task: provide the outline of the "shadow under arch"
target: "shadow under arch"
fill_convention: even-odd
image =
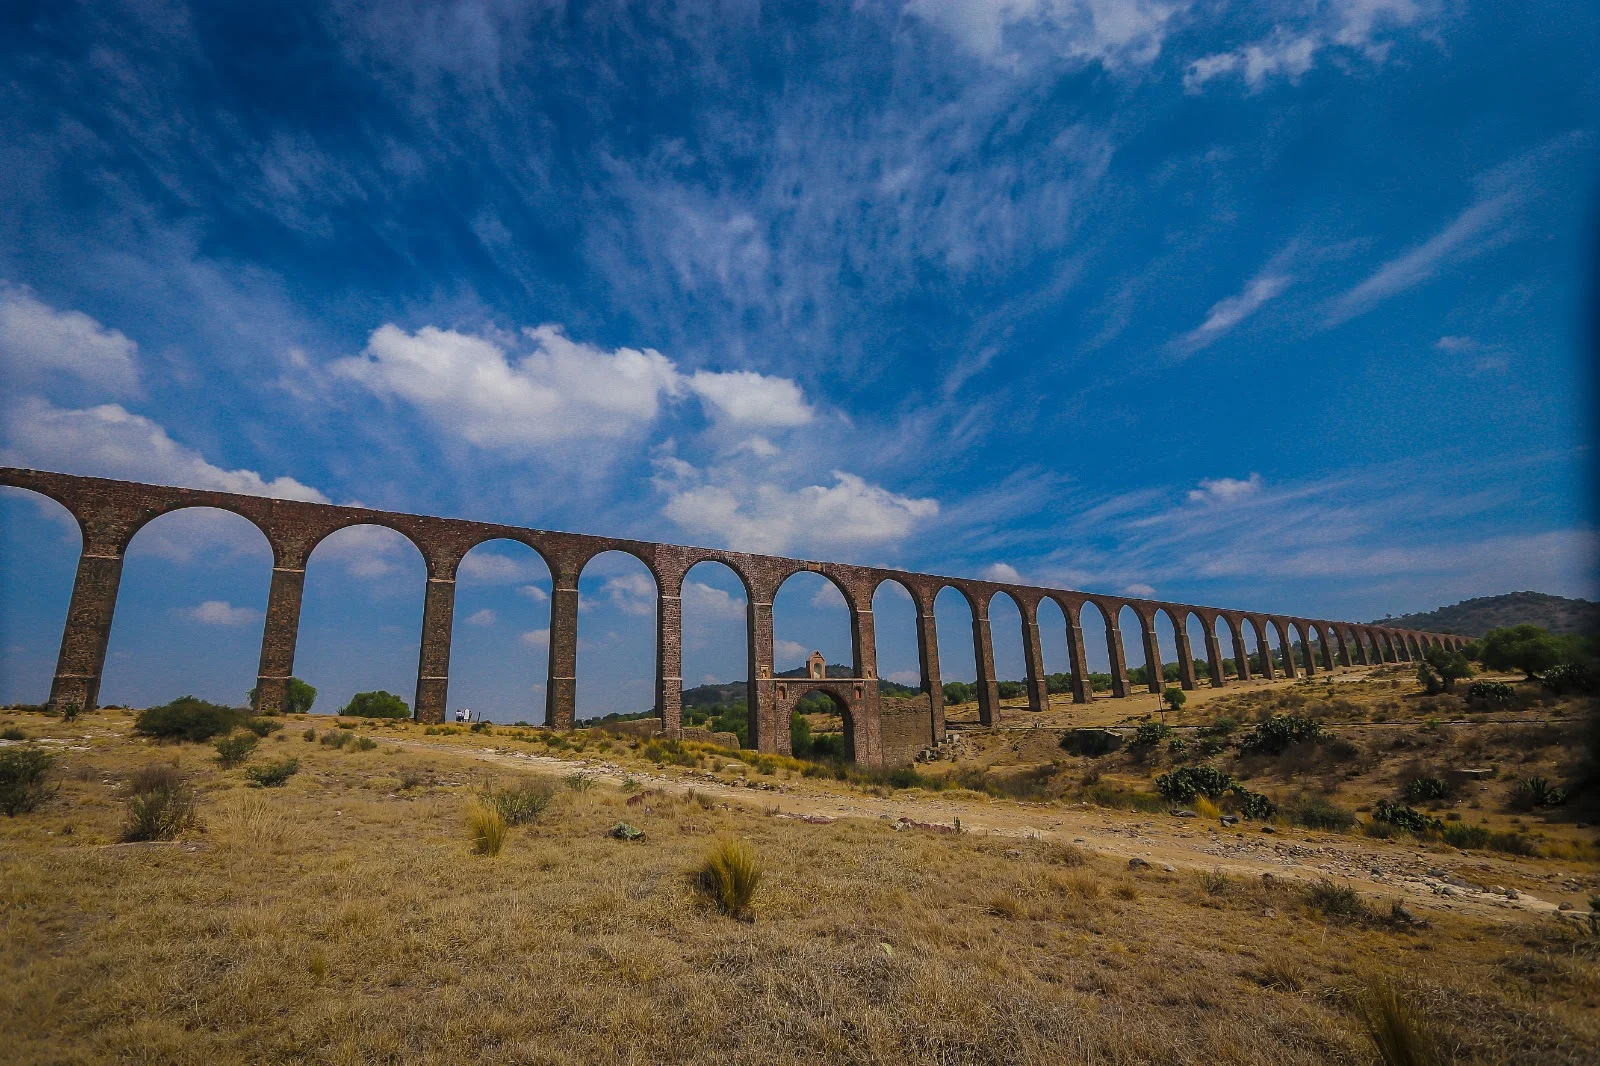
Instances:
[[[76,573],[83,546],[83,531],[75,514],[53,495],[19,487],[0,486],[0,704],[43,704],[50,696]]]
[[[577,575],[576,657],[573,669],[575,722],[592,721],[614,715],[636,715],[647,712],[659,715],[655,666],[660,587],[652,568],[634,552],[615,547],[586,558]]]
[[[126,545],[113,622],[108,638],[101,690],[105,702],[139,706],[157,705],[186,694],[226,705],[244,705],[256,681],[274,553],[266,534],[251,520],[230,510],[206,506],[172,508],[139,525]]]
[[[399,696],[410,705],[414,699],[420,657],[422,614],[428,574],[423,553],[410,537],[386,524],[361,522],[343,525],[318,538],[308,553],[295,653],[295,673],[318,689],[317,711],[335,714],[357,691],[382,690]]]
[[[449,666],[449,699],[457,711],[470,710],[474,719],[529,723],[543,719],[548,661],[551,573],[541,553],[516,537],[493,537],[475,543],[456,565]]]

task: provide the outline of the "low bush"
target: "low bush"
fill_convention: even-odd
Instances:
[[[224,769],[231,769],[247,761],[257,745],[258,739],[253,733],[245,731],[235,732],[215,742],[218,764]]]
[[[0,731],[0,739],[11,741],[22,741],[27,739],[26,733],[19,728],[12,726]]]
[[[1447,822],[1441,827],[1440,834],[1444,841],[1454,847],[1463,849],[1472,848],[1483,848],[1488,846],[1491,834],[1487,827],[1480,825],[1473,825],[1461,822]]]
[[[1307,742],[1318,742],[1327,739],[1327,735],[1320,724],[1311,719],[1293,715],[1275,715],[1253,727],[1239,741],[1239,751],[1245,755],[1257,754],[1278,755],[1292,745]]]
[[[1357,820],[1352,812],[1336,804],[1327,796],[1319,794],[1307,794],[1298,797],[1283,807],[1283,815],[1293,823],[1312,829],[1341,832],[1349,830]]]
[[[1491,832],[1487,841],[1487,847],[1491,850],[1526,857],[1533,857],[1539,855],[1539,849],[1532,839],[1522,832]]]
[[[354,694],[348,704],[337,712],[343,716],[390,719],[402,719],[410,717],[409,707],[402,698],[386,691],[378,690]]]
[[[715,903],[720,912],[734,918],[750,918],[753,899],[763,877],[763,869],[753,847],[746,842],[732,839],[722,839],[706,855],[695,876],[696,886]]]
[[[256,787],[282,787],[299,769],[298,761],[291,757],[272,763],[247,768],[246,775]]]
[[[1444,779],[1437,776],[1428,775],[1415,778],[1408,783],[1405,789],[1405,797],[1412,802],[1425,802],[1445,799],[1452,791]]]
[[[35,811],[52,797],[57,790],[47,782],[56,758],[55,754],[30,746],[0,750],[0,810],[10,817]]]
[[[1349,921],[1363,918],[1368,915],[1368,908],[1358,892],[1348,885],[1338,886],[1330,879],[1322,878],[1305,889],[1305,900],[1308,905],[1328,918]]]
[[[1266,820],[1272,818],[1277,812],[1276,806],[1270,798],[1262,794],[1251,791],[1244,787],[1236,784],[1230,789],[1230,794],[1233,798],[1235,807],[1239,814],[1245,818],[1253,820]]]
[[[355,740],[355,733],[348,731],[334,729],[322,735],[320,739],[322,744],[338,750]]]
[[[1230,775],[1214,767],[1202,765],[1177,766],[1172,772],[1160,774],[1155,780],[1156,789],[1171,802],[1190,803],[1199,793],[1214,799],[1219,798],[1236,783]]]
[[[130,779],[127,819],[122,838],[128,842],[169,840],[198,824],[194,790],[185,777],[173,766],[158,765],[143,768]]]
[[[283,728],[283,723],[270,718],[258,717],[246,718],[242,723],[243,727],[259,738],[263,738]]]
[[[482,800],[486,805],[494,807],[508,825],[515,826],[537,821],[553,800],[556,791],[548,783],[522,783],[504,788],[489,787],[483,791]]]
[[[1566,794],[1564,790],[1554,785],[1541,775],[1535,775],[1519,781],[1512,787],[1511,804],[1514,809],[1525,810],[1561,806],[1566,802]]]
[[[182,696],[167,704],[149,708],[139,713],[133,729],[135,733],[157,739],[199,743],[230,733],[249,716],[243,709],[214,704],[191,696]]]
[[[592,778],[575,772],[564,777],[564,784],[571,790],[577,792],[586,792],[594,787],[594,782]]]
[[[378,745],[376,741],[369,737],[356,737],[351,744],[352,750],[359,751],[367,751],[376,749]]]
[[[1515,691],[1513,687],[1502,682],[1488,681],[1475,681],[1467,687],[1465,695],[1469,704],[1486,709],[1508,709],[1514,701]]]
[[[475,851],[478,855],[497,856],[502,849],[509,825],[497,806],[474,801],[468,809],[468,825]]]
[[[1542,683],[1545,688],[1556,695],[1582,694],[1594,694],[1600,691],[1600,672],[1586,665],[1577,663],[1564,663],[1546,670],[1542,678]]]
[[[1374,821],[1384,823],[1398,829],[1420,834],[1428,831],[1442,828],[1443,823],[1439,820],[1427,816],[1409,806],[1397,804],[1387,800],[1382,800],[1375,806],[1372,817]]]
[[[1138,726],[1131,743],[1136,747],[1152,747],[1171,734],[1171,728],[1163,722],[1146,722]]]

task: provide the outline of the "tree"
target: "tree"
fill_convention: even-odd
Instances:
[[[1165,689],[1162,699],[1165,705],[1169,706],[1174,713],[1178,713],[1188,700],[1182,688],[1176,686],[1172,686]]]
[[[283,712],[289,714],[305,714],[310,712],[317,695],[317,689],[296,677],[290,677],[287,683]],[[253,687],[248,692],[247,699],[252,708],[256,708],[257,688]]]
[[[1515,626],[1493,629],[1486,635],[1483,642],[1482,661],[1487,668],[1498,670],[1521,670],[1529,681],[1562,661],[1564,649],[1559,641],[1541,627],[1529,623]]]
[[[407,718],[410,714],[408,706],[400,697],[386,691],[378,690],[355,694],[347,705],[339,711],[340,715],[370,718],[395,719]]]
[[[1424,655],[1425,663],[1437,673],[1444,691],[1452,692],[1455,681],[1471,675],[1471,669],[1467,659],[1460,651],[1450,650],[1440,647],[1430,647]]]

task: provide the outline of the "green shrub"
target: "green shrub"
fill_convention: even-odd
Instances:
[[[569,789],[576,792],[586,792],[594,787],[593,779],[580,773],[574,772],[564,777],[564,782]]]
[[[1375,821],[1384,823],[1399,829],[1421,834],[1428,831],[1441,829],[1443,824],[1440,820],[1429,817],[1409,806],[1396,804],[1387,800],[1382,800],[1375,806],[1372,817]]]
[[[1526,834],[1517,832],[1494,832],[1489,835],[1487,843],[1489,849],[1503,853],[1527,857],[1533,857],[1539,854],[1537,846]]]
[[[1467,687],[1465,695],[1470,704],[1491,709],[1505,709],[1512,705],[1515,693],[1513,687],[1502,682],[1490,681],[1475,681]]]
[[[1430,775],[1414,779],[1406,786],[1405,793],[1406,797],[1413,802],[1425,802],[1444,799],[1452,792],[1446,781],[1439,777]]]
[[[310,712],[317,695],[317,689],[298,678],[292,677],[287,681],[283,712],[289,714],[305,714]],[[251,707],[256,707],[257,689],[252,687],[247,695]]]
[[[1162,722],[1147,722],[1142,724],[1136,729],[1134,737],[1131,743],[1136,747],[1152,747],[1171,734],[1171,728]]]
[[[1324,741],[1328,737],[1321,725],[1313,720],[1293,715],[1276,715],[1254,727],[1240,739],[1239,746],[1241,754],[1258,754],[1277,755],[1293,744]]]
[[[257,737],[253,733],[240,731],[216,741],[215,746],[218,764],[224,769],[231,769],[247,761],[258,743]]]
[[[303,731],[302,736],[303,740],[307,742],[314,742],[317,738],[317,734],[315,728],[308,728]]]
[[[482,794],[482,801],[497,810],[508,825],[514,826],[537,821],[553,800],[555,791],[548,783],[522,783],[506,788],[488,787]]]
[[[892,770],[888,775],[888,784],[894,789],[907,789],[921,786],[925,784],[925,779],[918,771],[911,767],[902,767]]]
[[[1520,780],[1512,787],[1511,802],[1513,807],[1524,810],[1560,806],[1566,802],[1566,794],[1564,790],[1552,784],[1543,776],[1536,775]]]
[[[697,887],[711,898],[721,913],[737,918],[749,917],[751,904],[763,877],[763,869],[753,848],[746,842],[730,839],[718,841],[706,855],[695,877]]]
[[[364,737],[356,737],[351,744],[351,749],[355,751],[367,751],[376,749],[378,745],[374,738]]]
[[[347,704],[338,713],[343,716],[390,719],[402,719],[410,717],[409,707],[401,697],[382,690],[356,693]]]
[[[23,730],[14,726],[10,726],[0,731],[0,739],[11,741],[22,741],[27,739],[26,734]]]
[[[1272,818],[1278,809],[1271,799],[1262,794],[1251,791],[1243,786],[1235,783],[1230,790],[1230,794],[1234,797],[1238,811],[1244,818],[1263,821]]]
[[[210,703],[191,696],[182,696],[165,705],[148,708],[138,715],[133,729],[135,733],[158,739],[200,743],[230,733],[248,717],[244,710]]]
[[[1230,775],[1214,767],[1201,765],[1197,766],[1181,766],[1168,773],[1161,774],[1155,780],[1156,789],[1171,802],[1180,803],[1192,802],[1197,794],[1204,794],[1213,799],[1219,798],[1236,783]]]
[[[1472,848],[1483,848],[1488,846],[1491,834],[1487,827],[1480,825],[1472,825],[1462,822],[1446,822],[1440,831],[1441,838],[1451,846],[1463,849]]]
[[[1293,823],[1312,829],[1341,832],[1349,830],[1355,823],[1355,815],[1350,811],[1336,804],[1328,796],[1317,794],[1307,794],[1296,798],[1283,809],[1284,815]]]
[[[334,729],[322,735],[321,742],[324,746],[329,746],[337,750],[341,749],[355,740],[355,733],[348,731]]]
[[[130,780],[127,819],[122,838],[126,842],[169,840],[198,824],[194,790],[185,777],[173,766],[155,765],[142,768]]]
[[[270,718],[254,717],[241,722],[242,726],[259,738],[264,738],[270,734],[283,729],[283,723]]]
[[[1548,690],[1558,695],[1575,694],[1594,694],[1600,691],[1600,673],[1585,665],[1577,663],[1563,663],[1546,670],[1542,679],[1543,686]]]
[[[288,757],[273,763],[251,767],[246,770],[246,776],[258,787],[281,787],[300,769],[296,758]]]
[[[10,817],[35,811],[52,797],[56,790],[46,782],[56,759],[55,754],[30,746],[0,750],[0,810]]]

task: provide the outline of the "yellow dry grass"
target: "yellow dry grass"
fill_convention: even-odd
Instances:
[[[813,825],[695,794],[562,789],[538,823],[510,828],[495,862],[478,860],[463,818],[485,783],[474,754],[503,740],[462,735],[440,750],[336,750],[275,733],[258,758],[298,754],[303,769],[281,789],[248,789],[241,770],[222,771],[201,747],[155,747],[128,737],[129,717],[97,712],[69,724],[29,715],[29,733],[62,741],[61,795],[42,811],[0,823],[0,1061],[33,1064],[122,1061],[215,1066],[219,1063],[916,1063],[1370,1062],[1374,1054],[1354,1005],[1372,980],[1397,981],[1460,1062],[1588,1062],[1600,1039],[1595,951],[1569,923],[1440,913],[1429,928],[1331,922],[1305,907],[1294,889],[1248,880],[1213,894],[1195,880],[1054,842],[901,830],[874,816]],[[121,845],[122,781],[137,767],[178,755],[200,791],[202,827],[171,843]],[[756,921],[731,923],[697,890],[694,874],[717,839],[746,840],[765,860]],[[623,818],[647,832],[642,843],[611,840],[605,830]],[[385,726],[377,737],[421,732]]]

